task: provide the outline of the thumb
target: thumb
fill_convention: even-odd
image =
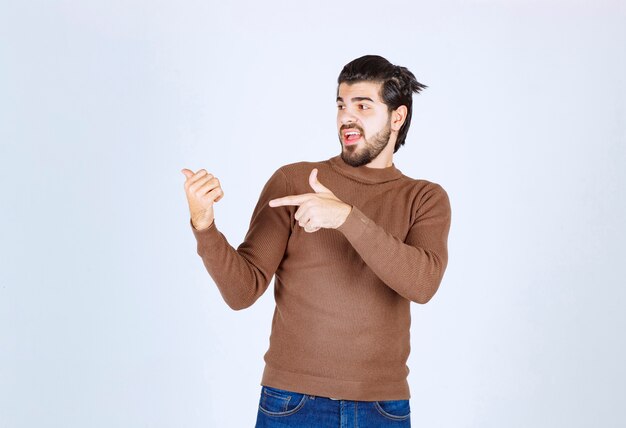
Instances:
[[[316,168],[311,171],[311,173],[309,179],[309,183],[310,185],[316,193],[332,193],[331,191],[320,183],[317,178],[317,172],[318,172],[317,168]]]
[[[187,177],[185,178],[188,178],[194,175],[194,174],[191,170],[184,168],[180,171]]]

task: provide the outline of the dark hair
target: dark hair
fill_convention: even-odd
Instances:
[[[381,82],[380,97],[387,106],[389,113],[404,104],[408,110],[406,119],[399,131],[394,149],[394,154],[404,144],[410,124],[412,113],[412,92],[418,93],[427,86],[417,81],[413,73],[405,67],[391,64],[387,59],[377,55],[365,55],[350,62],[344,66],[337,80],[338,86],[342,83],[350,84],[362,81]]]

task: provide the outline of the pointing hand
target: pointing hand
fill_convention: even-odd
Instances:
[[[316,193],[308,193],[304,194],[287,196],[271,200],[268,204],[272,207],[287,206],[299,206],[294,217],[304,229],[307,232],[314,232],[322,228],[336,228],[342,225],[351,211],[352,206],[343,202],[338,198],[327,188],[317,180],[317,169],[313,169],[309,177],[309,184]]]
[[[214,222],[214,213],[213,204],[219,201],[225,195],[218,179],[203,169],[195,173],[185,168],[180,171],[187,177],[184,185],[188,201],[191,219],[193,225],[196,229],[200,230],[208,228]]]

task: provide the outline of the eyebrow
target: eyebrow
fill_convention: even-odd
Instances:
[[[367,101],[374,103],[374,102],[375,101],[368,97],[353,97],[351,100],[352,102]],[[337,97],[337,100],[335,101],[339,102],[339,101],[343,102],[343,101],[342,97]]]

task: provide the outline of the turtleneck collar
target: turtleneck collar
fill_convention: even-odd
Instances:
[[[354,167],[344,162],[340,155],[338,155],[329,159],[330,165],[339,173],[360,182],[371,184],[378,183],[382,183],[400,178],[404,174],[392,164],[390,167],[380,168],[371,168],[364,165],[359,167]]]

